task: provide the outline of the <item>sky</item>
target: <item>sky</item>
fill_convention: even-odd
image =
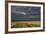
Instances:
[[[11,6],[11,19],[14,20],[32,20],[30,21],[35,20],[40,20],[40,7],[28,6]]]

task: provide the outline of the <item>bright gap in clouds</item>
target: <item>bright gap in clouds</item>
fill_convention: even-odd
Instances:
[[[26,15],[26,13],[25,12],[15,11],[15,13],[20,14]]]

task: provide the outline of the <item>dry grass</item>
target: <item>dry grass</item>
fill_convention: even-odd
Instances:
[[[40,21],[15,21],[17,22],[12,22],[11,26],[12,24],[12,28],[16,28],[27,27],[40,27]]]

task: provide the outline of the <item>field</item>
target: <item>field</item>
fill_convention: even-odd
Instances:
[[[38,21],[14,21],[12,22],[11,23],[11,28],[24,28],[35,27],[40,27],[40,23],[42,22]]]

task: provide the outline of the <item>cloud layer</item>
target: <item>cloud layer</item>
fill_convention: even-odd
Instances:
[[[15,20],[40,20],[40,7],[36,7],[28,6],[11,6],[11,19],[13,20],[17,19]]]

